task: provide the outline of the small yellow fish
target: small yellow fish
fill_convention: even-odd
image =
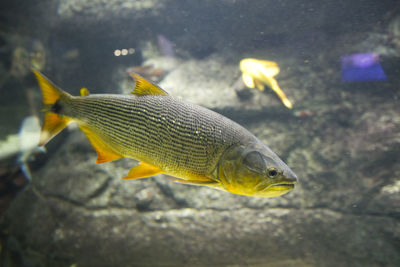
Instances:
[[[246,86],[250,88],[256,87],[262,91],[264,90],[264,85],[266,85],[272,89],[278,95],[285,106],[290,109],[293,107],[292,103],[288,99],[285,94],[280,88],[277,82],[274,78],[279,72],[280,70],[277,63],[271,61],[261,60],[249,58],[246,58],[240,61],[240,69],[242,72],[242,79]]]
[[[140,161],[139,165],[132,168],[124,179],[135,179],[148,177],[163,173],[180,178],[174,180],[183,183],[208,186],[237,194],[264,197],[272,197],[284,194],[292,190],[296,182],[296,176],[284,162],[270,149],[244,128],[227,118],[208,109],[173,98],[159,87],[136,74],[130,74],[137,83],[131,95],[103,94],[90,94],[86,88],[81,88],[81,96],[73,96],[59,89],[38,71],[33,70],[42,91],[45,116],[45,120],[42,129],[39,145],[45,144],[71,122],[75,122],[86,135],[97,152],[97,163],[103,163],[127,157]]]

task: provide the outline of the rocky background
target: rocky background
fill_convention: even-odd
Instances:
[[[0,21],[6,26],[0,33],[0,48],[1,138],[16,132],[23,117],[38,110],[41,98],[28,66],[34,64],[64,89],[74,94],[82,87],[88,87],[91,92],[129,92],[134,86],[124,73],[129,67],[151,65],[161,86],[172,95],[213,109],[242,124],[280,155],[299,176],[299,187],[283,197],[267,199],[239,196],[206,188],[177,184],[162,176],[136,181],[119,180],[137,162],[127,159],[95,165],[96,153],[81,132],[72,129],[55,138],[48,146],[47,161],[39,165],[31,163],[33,180],[20,191],[0,218],[0,266],[304,266],[400,266],[400,107],[399,103],[400,65],[400,7],[396,1],[265,1],[224,0],[220,1],[124,1],[120,0],[106,1],[20,1],[1,2]],[[286,109],[272,91],[245,90],[245,95],[238,95],[233,86],[240,75],[238,63],[244,56],[276,61],[282,70],[276,79],[294,105],[293,111]],[[388,79],[382,82],[343,83],[340,78],[340,56],[359,52],[375,52],[379,54]],[[161,55],[157,46],[157,35],[162,35],[174,43],[175,56],[172,60]],[[1,205],[5,200],[9,180],[8,168],[0,166]],[[134,48],[132,55],[115,57],[114,50]]]

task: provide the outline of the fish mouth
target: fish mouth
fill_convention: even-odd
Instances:
[[[296,181],[281,181],[283,182],[278,182],[267,187],[268,189],[279,190],[290,190],[294,188],[295,186]]]
[[[294,183],[277,183],[279,184],[274,184],[270,186],[269,187],[269,188],[273,188],[280,187],[288,189],[292,189],[296,186],[295,185]]]
[[[266,186],[264,184],[264,188],[259,191],[258,190],[257,196],[264,197],[275,197],[280,196],[289,192],[294,189],[295,185],[295,181],[284,181],[280,182],[277,182],[273,184]]]
[[[256,187],[256,191],[266,191],[270,190],[277,191],[289,191],[293,189],[294,189],[296,181],[280,181],[282,182],[277,182],[273,184],[259,183]]]

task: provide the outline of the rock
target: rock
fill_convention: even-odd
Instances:
[[[287,209],[283,208],[261,209],[244,208],[231,210],[221,210],[185,208],[160,211],[137,212],[133,209],[114,207],[93,210],[61,199],[45,199],[29,194],[24,194],[26,206],[18,208],[29,209],[41,222],[45,217],[47,222],[40,225],[21,221],[14,224],[12,228],[29,237],[24,244],[25,251],[37,251],[37,258],[30,261],[40,261],[40,266],[69,265],[75,263],[79,266],[152,266],[169,265],[214,266],[218,265],[231,266],[240,265],[263,266],[267,261],[269,266],[314,266],[319,265],[334,266],[333,262],[342,266],[353,266],[361,263],[373,265],[377,265],[383,262],[392,263],[398,262],[399,258],[396,247],[385,245],[386,235],[395,233],[398,239],[398,223],[390,218],[368,215],[361,216],[335,212],[328,209]],[[372,238],[375,242],[364,242]]]
[[[73,1],[59,0],[58,3],[57,13],[61,16],[61,19],[68,20],[72,23],[76,23],[77,22],[76,18],[79,17],[79,21],[85,20],[88,23],[92,24],[108,20],[109,19],[118,17],[121,19],[126,19],[135,14],[135,20],[147,16],[159,16],[162,9],[166,8],[166,2],[162,2],[154,0],[136,1],[128,1],[130,2],[119,0],[107,1],[101,0],[89,1],[75,0]]]
[[[399,266],[400,213],[399,198],[400,120],[398,100],[398,84],[390,80],[380,83],[341,83],[338,62],[344,51],[355,51],[366,44],[354,45],[387,11],[387,5],[373,1],[310,1],[297,6],[288,1],[256,1],[250,5],[243,0],[205,1],[70,1],[54,1],[50,11],[36,7],[35,14],[44,12],[47,25],[38,32],[46,32],[44,39],[52,37],[49,54],[48,70],[57,74],[55,82],[75,95],[82,86],[90,87],[91,92],[131,91],[133,86],[130,80],[122,81],[120,73],[126,66],[140,65],[142,61],[158,63],[169,72],[159,84],[173,96],[202,105],[222,113],[242,124],[280,155],[299,176],[299,184],[294,191],[281,197],[268,199],[239,196],[207,188],[174,183],[162,175],[153,178],[131,181],[120,180],[137,161],[128,159],[97,165],[95,152],[83,134],[78,130],[57,137],[49,144],[57,147],[45,165],[33,172],[33,181],[20,192],[0,221],[0,249],[2,266],[276,266]],[[249,56],[276,61],[282,70],[276,79],[294,105],[294,110],[287,110],[271,90],[252,90],[250,97],[240,99],[231,86],[239,79],[238,61]],[[140,52],[144,42],[152,42],[157,34],[163,34],[177,45],[178,60],[173,64],[150,54],[120,61],[111,53],[116,49],[133,47]],[[367,42],[371,49],[380,45],[386,39],[372,35],[374,43]],[[78,50],[70,65],[62,60],[64,54]],[[25,17],[24,11],[15,18]],[[397,33],[397,23],[391,31]],[[397,44],[397,34],[391,44]],[[25,25],[23,31],[31,28]]]
[[[193,2],[189,1],[162,1],[148,0],[144,1],[100,0],[91,1],[79,0],[70,1],[66,0],[58,0],[56,6],[58,16],[53,18],[56,25],[61,31],[65,28],[74,28],[84,34],[88,32],[102,34],[110,36],[119,36],[120,32],[114,29],[118,28],[123,32],[140,32],[142,37],[152,32],[166,34],[168,38],[172,38],[182,49],[191,51],[192,55],[202,58],[209,55],[213,52],[228,48],[238,48],[242,51],[246,51],[249,47],[256,48],[263,43],[267,43],[271,46],[280,46],[290,44],[294,41],[304,49],[318,48],[317,43],[323,42],[335,35],[345,32],[353,32],[371,27],[377,23],[387,9],[385,5],[372,0],[347,2],[343,1],[339,4],[333,4],[330,0],[297,4],[287,0],[283,0],[278,3],[272,0],[260,0],[254,1],[250,4],[244,0],[230,0],[217,3],[210,1]],[[354,16],[355,10],[363,16]],[[125,37],[131,40],[134,35]]]
[[[184,185],[172,182],[162,175],[153,178],[134,181],[120,180],[136,162],[128,159],[99,165],[94,164],[96,154],[82,133],[78,131],[72,132],[57,152],[53,154],[46,166],[35,172],[33,182],[16,198],[8,212],[6,223],[13,246],[6,244],[5,251],[11,255],[17,253],[33,266],[56,266],[60,265],[97,266],[189,265],[194,266],[227,265],[272,266],[346,266],[381,265],[396,266],[400,261],[396,240],[400,237],[398,196],[399,122],[398,108],[395,102],[382,100],[388,96],[370,91],[355,90],[344,94],[331,92],[324,80],[329,78],[329,69],[317,72],[311,67],[304,68],[301,75],[293,73],[292,79],[297,81],[298,86],[294,91],[297,105],[309,106],[319,100],[319,105],[314,105],[315,116],[300,118],[290,112],[282,117],[276,114],[261,120],[266,113],[261,105],[246,109],[229,89],[230,80],[224,72],[234,73],[234,65],[223,65],[219,55],[202,60],[191,60],[184,62],[168,75],[162,85],[175,95],[189,98],[198,103],[207,103],[201,94],[208,95],[209,107],[226,111],[234,109],[233,118],[242,112],[246,127],[286,160],[299,176],[300,182],[297,188],[283,197],[267,199],[239,196],[207,188]],[[321,85],[318,89],[306,86],[311,76]],[[254,97],[248,101],[260,102],[261,94],[254,93]],[[220,100],[225,96],[232,99],[226,103]],[[316,98],[307,98],[311,92]],[[281,104],[277,100],[275,110]],[[186,91],[177,90],[178,85]],[[188,78],[182,74],[184,69]]]
[[[213,54],[206,58],[201,60],[197,59],[166,61],[165,58],[159,57],[146,61],[146,64],[151,64],[157,67],[167,69],[168,73],[159,85],[172,96],[182,100],[194,103],[212,109],[229,116],[242,117],[265,113],[268,116],[278,115],[287,117],[290,111],[284,107],[280,99],[270,88],[266,88],[264,92],[257,89],[246,89],[252,92],[250,97],[244,98],[239,97],[233,86],[241,74],[238,67],[239,58],[230,53],[224,53],[223,55]],[[301,102],[309,96],[305,94],[300,95],[297,89],[298,87],[307,86],[302,84],[295,84],[291,79],[294,69],[290,67],[294,60],[282,60],[279,64],[284,74],[282,78],[279,74],[277,77],[278,82],[291,100]],[[124,93],[131,93],[134,84],[131,78],[127,77],[124,81],[120,83]],[[310,67],[306,65],[302,67],[304,72],[311,71]],[[171,64],[175,67],[170,68]],[[237,60],[233,60],[235,56]]]

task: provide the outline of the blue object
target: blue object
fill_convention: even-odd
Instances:
[[[349,82],[356,81],[373,81],[386,80],[386,76],[380,64],[378,55],[374,53],[362,53],[358,54],[355,54],[343,56],[341,59],[341,71],[342,81]]]

